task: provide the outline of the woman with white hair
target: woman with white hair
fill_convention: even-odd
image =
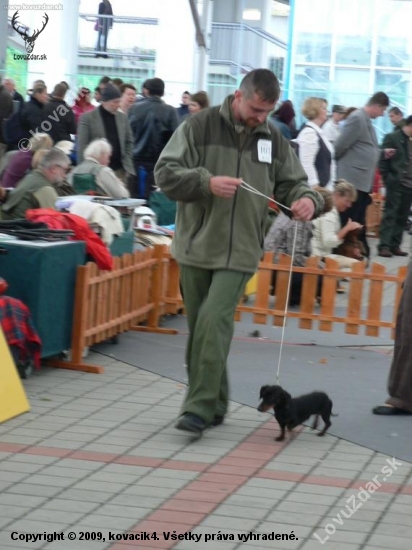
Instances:
[[[123,183],[116,175],[114,171],[109,167],[110,159],[112,152],[112,147],[106,139],[103,138],[92,141],[86,148],[84,152],[84,161],[75,168],[70,176],[70,182],[76,187],[76,181],[89,181],[91,186],[91,191],[94,183],[96,193],[115,198],[127,198],[131,195]],[[89,178],[84,176],[90,176]]]

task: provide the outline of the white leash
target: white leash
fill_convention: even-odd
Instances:
[[[295,252],[297,236],[297,220],[295,220],[295,228],[290,267],[289,272],[289,276],[287,290],[286,300],[283,318],[282,332],[281,337],[277,370],[276,377],[276,382],[279,386],[280,368],[282,355],[286,321],[286,316],[288,309],[289,299],[291,286],[292,272],[293,263]],[[272,198],[265,195],[247,183],[242,180],[242,183],[240,187],[247,191],[261,196],[275,203],[285,209],[290,211],[292,209],[276,201]]]

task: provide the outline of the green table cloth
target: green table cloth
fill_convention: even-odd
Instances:
[[[85,243],[81,241],[76,241],[49,243],[37,241],[0,242],[0,247],[6,249],[6,254],[0,254],[0,276],[7,281],[9,286],[5,294],[21,300],[29,307],[35,327],[42,341],[42,357],[50,357],[70,348],[73,318],[74,296],[77,267],[85,263]]]

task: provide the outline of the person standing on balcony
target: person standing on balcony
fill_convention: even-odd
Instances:
[[[107,42],[109,31],[113,26],[113,17],[99,17],[98,22],[98,37],[96,49],[97,52],[107,52]],[[109,0],[103,0],[99,5],[98,11],[98,15],[113,16],[112,6]],[[97,53],[95,57],[101,57],[108,58],[107,54],[101,54]]]
[[[176,230],[172,245],[172,252],[179,265],[181,287],[188,319],[189,337],[186,353],[189,386],[176,428],[199,435],[209,426],[222,424],[228,407],[229,391],[226,365],[234,330],[234,313],[248,281],[256,270],[262,254],[264,234],[268,212],[268,197],[274,195],[276,200],[291,209],[290,216],[304,222],[321,213],[323,201],[319,194],[308,187],[305,173],[293,150],[277,129],[267,123],[267,117],[273,111],[280,94],[279,82],[274,73],[266,69],[256,69],[247,74],[234,94],[227,97],[222,105],[203,110],[187,119],[177,129],[164,149],[155,167],[155,180],[160,189],[171,199],[177,201]],[[243,180],[258,190],[259,195],[240,188]]]

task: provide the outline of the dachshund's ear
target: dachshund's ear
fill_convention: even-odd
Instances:
[[[278,394],[278,403],[286,405],[287,404],[291,401],[292,398],[290,394],[281,388]]]
[[[260,396],[259,394],[260,399],[262,399],[266,393],[268,388],[270,387],[267,385],[265,385],[261,387],[260,392]]]

